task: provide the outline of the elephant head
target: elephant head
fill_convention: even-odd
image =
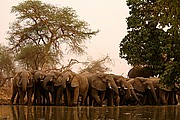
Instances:
[[[23,71],[18,73],[17,73],[15,77],[16,81],[16,84],[18,87],[22,87],[22,90],[25,92],[27,89],[27,87],[33,87],[33,80],[31,72],[27,71]]]
[[[136,94],[134,90],[134,88],[131,84],[127,82],[128,80],[129,79],[122,76],[117,75],[113,75],[115,81],[118,87],[124,89],[126,91],[125,95],[125,99],[128,99],[132,96],[141,106],[142,104]]]
[[[46,86],[53,86],[54,82],[54,80],[58,79],[57,78],[56,74],[54,72],[50,72],[46,74],[43,81],[43,88],[46,90],[50,89]]]
[[[129,70],[128,75],[129,78],[141,77],[148,78],[151,76],[152,78],[155,74],[152,69],[148,67],[134,66],[133,68]]]
[[[68,71],[64,71],[62,74],[63,80],[62,78],[62,83],[65,89],[67,86],[67,85],[71,87],[77,87],[81,84],[79,84],[80,79],[81,79],[79,75],[74,72],[70,70],[66,70]]]
[[[61,86],[65,88],[66,84],[66,82],[67,81],[63,80],[63,73],[61,72],[55,72],[56,78],[57,79],[53,79],[54,85],[55,86]]]
[[[113,78],[110,74],[99,74],[92,76],[92,77],[90,81],[90,83],[91,87],[100,91],[105,91],[107,87],[108,87],[114,90],[116,94],[119,94],[118,89],[118,87],[115,82]]]
[[[36,71],[34,74],[34,79],[35,83],[40,82],[44,80],[45,74],[43,71]]]

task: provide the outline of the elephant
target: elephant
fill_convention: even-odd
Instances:
[[[78,104],[78,99],[81,95],[82,99],[81,104],[82,106],[85,105],[86,97],[87,99],[87,94],[89,89],[89,85],[87,77],[83,76],[84,75],[78,74],[76,73],[71,70],[65,70],[67,71],[63,71],[62,76],[62,80],[64,84],[63,84],[65,89],[66,89],[66,93],[67,97],[68,106],[77,106]]]
[[[49,92],[45,91],[45,89],[43,87],[43,83],[46,73],[44,71],[40,70],[34,70],[30,72],[33,74],[34,84],[34,104],[37,105],[41,105],[42,103],[42,96],[43,98],[43,104],[45,104],[45,98],[49,98],[46,96],[49,96]]]
[[[55,98],[56,100],[54,85],[54,80],[58,78],[57,77],[54,71],[53,71],[46,73],[46,74],[43,81],[42,85],[45,93],[47,95],[45,95],[47,102],[48,106],[49,105],[51,104],[49,93],[51,94],[52,104],[56,104],[55,103]]]
[[[43,83],[43,88],[47,90],[44,90],[48,92],[48,95],[50,91],[52,98],[52,103],[55,105],[59,105],[63,103],[59,101],[62,101],[61,97],[62,98],[64,94],[64,104],[67,105],[66,88],[65,90],[66,86],[66,80],[63,80],[63,73],[61,72],[56,71],[52,71],[48,73],[45,77]],[[47,98],[49,99],[48,96]],[[49,101],[48,102],[49,104]]]
[[[24,99],[27,92],[27,103],[28,105],[32,105],[31,98],[32,100],[33,91],[34,83],[31,72],[26,70],[22,70],[24,71],[19,72],[14,76],[13,85],[13,93],[11,99],[11,104],[13,104],[15,96],[18,94],[19,96],[19,104],[25,104],[24,101]]]
[[[159,100],[159,103],[162,105],[177,105],[178,103],[178,101],[176,97],[176,92],[177,94],[178,90],[175,90],[176,86],[176,85],[167,86],[160,82],[160,78],[154,77],[150,78],[140,78],[145,80],[149,80],[151,81],[153,85],[156,90],[157,96]]]
[[[151,95],[152,93],[153,98],[155,101],[156,105],[159,105],[159,103],[155,89],[153,84],[152,81],[151,82],[148,78],[146,79],[145,77],[145,79],[142,77],[138,77],[130,79],[127,81],[127,82],[131,84],[133,87],[136,93],[141,94],[139,95],[143,95],[143,99],[142,101],[144,105],[146,104],[147,96],[147,91],[150,90]]]
[[[91,105],[95,106],[93,105],[95,104],[91,103],[91,99],[97,103],[97,106],[102,106],[105,99],[105,96],[107,92],[109,89],[109,88],[113,90],[114,91],[114,95],[113,97],[116,102],[118,102],[119,98],[119,94],[118,87],[115,82],[113,78],[110,74],[103,73],[99,73],[97,74],[92,74],[88,76],[87,76],[89,83],[90,87],[89,91],[90,105]],[[111,93],[113,92],[109,92]],[[108,94],[110,95],[112,94]]]
[[[128,75],[129,78],[142,77],[146,78],[153,77],[155,74],[152,69],[148,67],[135,66],[129,70]]]
[[[66,81],[64,79],[63,81],[63,76],[62,72],[55,72],[56,76],[56,79],[53,79],[54,88],[55,100],[55,105],[58,105],[63,104],[62,102],[62,98],[64,94],[64,105],[67,105],[66,88],[65,90],[66,85]]]
[[[131,84],[127,82],[128,78],[126,78],[120,75],[110,74],[113,76],[114,80],[117,85],[119,89],[120,100],[120,104],[118,105],[124,105],[126,101],[127,102],[131,97],[137,102],[141,105],[143,105],[137,96],[132,85]]]

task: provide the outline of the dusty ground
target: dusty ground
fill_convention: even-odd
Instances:
[[[6,105],[10,103],[11,96],[12,94],[12,90],[11,86],[4,86],[0,87],[0,105],[4,104],[3,105],[5,104]]]

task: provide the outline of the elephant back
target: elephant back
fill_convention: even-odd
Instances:
[[[171,90],[172,92],[173,86],[172,85],[170,86],[165,85],[162,83],[158,83],[160,89],[166,91],[170,92]]]
[[[95,76],[93,76],[89,81],[91,87],[99,91],[105,91],[107,86],[99,77]]]
[[[133,88],[137,91],[142,93],[145,92],[145,89],[143,85],[139,79],[132,79],[128,81],[128,82],[132,84]]]

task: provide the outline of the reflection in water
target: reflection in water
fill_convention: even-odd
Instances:
[[[180,106],[130,106],[110,107],[76,107],[48,106],[29,106],[31,107],[25,106],[0,106],[0,120],[51,120],[107,120],[105,119],[112,120],[137,120],[141,119],[156,120],[163,120],[167,119],[172,120],[177,120],[180,116]]]

